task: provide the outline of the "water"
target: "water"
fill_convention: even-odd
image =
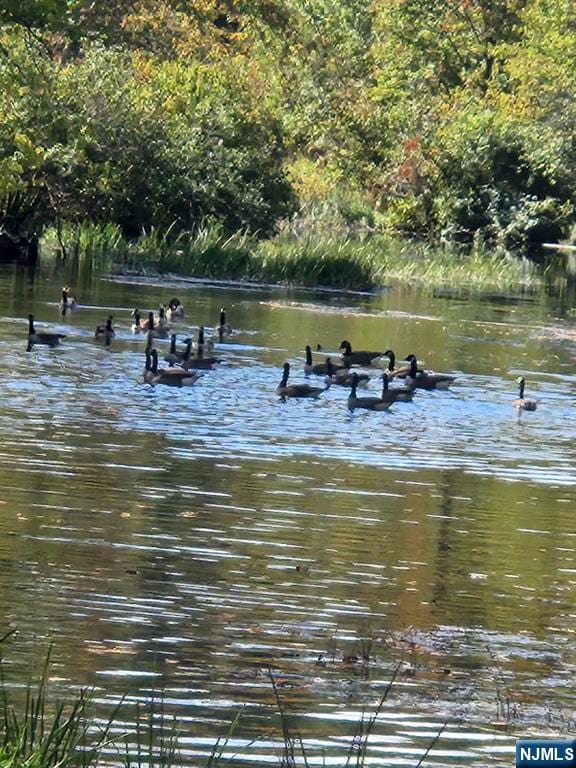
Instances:
[[[425,763],[434,766],[509,766],[516,737],[568,733],[574,730],[574,592],[576,584],[575,322],[555,297],[460,296],[395,288],[376,296],[235,289],[134,279],[85,283],[77,312],[61,319],[56,302],[66,278],[45,272],[34,279],[6,267],[0,276],[0,350],[3,362],[0,459],[0,631],[19,630],[4,650],[6,679],[20,684],[40,669],[50,642],[54,643],[51,687],[68,696],[80,686],[94,687],[98,717],[106,718],[121,701],[118,730],[129,730],[136,703],[160,702],[166,717],[178,719],[180,764],[205,765],[217,737],[226,737],[239,711],[240,717],[223,751],[239,765],[277,761],[283,750],[279,707],[294,735],[301,734],[310,764],[342,765],[359,726],[377,712],[366,760],[374,766],[414,766],[443,727]],[[429,367],[459,375],[450,392],[417,393],[413,404],[397,404],[386,413],[346,413],[346,390],[333,387],[317,401],[279,401],[275,393],[283,361],[290,360],[298,381],[306,342],[335,354],[344,337],[360,348],[416,352]],[[236,332],[217,352],[226,362],[190,389],[152,388],[142,382],[144,341],[130,335],[130,309],[150,309],[178,294],[188,312],[179,337],[215,323],[222,303]],[[25,351],[27,312],[35,312],[38,328],[67,334],[61,348]],[[537,412],[518,415],[512,405],[520,373],[527,378],[527,394],[540,401]],[[118,333],[110,350],[93,342],[93,329],[112,312]]]

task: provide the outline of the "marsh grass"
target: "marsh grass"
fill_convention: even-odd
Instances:
[[[70,705],[58,703],[51,705],[47,699],[47,680],[50,658],[49,651],[38,683],[26,686],[23,706],[17,707],[12,703],[7,685],[0,678],[0,699],[2,714],[0,729],[0,768],[80,768],[95,765],[98,753],[107,739],[107,727],[103,728],[96,738],[91,734],[87,712],[90,699],[85,691],[81,691]]]
[[[0,676],[0,768],[95,768],[112,765],[127,768],[174,768],[182,764],[178,751],[179,731],[176,719],[165,714],[162,698],[149,701],[145,707],[137,706],[134,725],[124,732],[119,730],[117,722],[119,711],[125,702],[121,700],[106,721],[100,725],[90,712],[91,697],[87,691],[79,691],[69,704],[49,701],[47,688],[51,648],[48,652],[38,683],[26,685],[23,703],[19,706],[12,701],[10,694],[19,689],[10,688]],[[371,711],[362,713],[346,753],[342,758],[342,768],[362,768],[366,762],[370,736],[402,666],[401,661],[396,666],[381,698]],[[279,717],[283,748],[278,757],[280,765],[286,768],[298,765],[308,768],[311,763],[302,734],[292,726],[292,715],[288,712],[280,695],[274,675],[269,669],[269,677]],[[233,720],[225,737],[217,739],[205,765],[210,768],[233,763],[235,757],[225,752],[242,716],[241,708]],[[426,748],[415,768],[422,766],[445,729],[445,723]],[[9,633],[0,639],[0,646],[9,637]],[[248,746],[257,744],[257,739]]]
[[[49,648],[38,682],[25,685],[23,699],[17,695],[22,689],[9,687],[4,680],[0,655],[0,768],[96,768],[101,765],[120,765],[125,768],[172,768],[177,765],[178,728],[175,719],[166,717],[161,702],[151,701],[145,710],[137,706],[134,726],[121,733],[113,733],[122,701],[115,708],[106,722],[99,724],[91,712],[92,699],[89,691],[81,690],[66,704],[50,699],[48,695],[48,679],[51,657]],[[0,638],[0,650],[2,644],[12,633]]]
[[[506,253],[475,248],[471,251],[459,251],[452,247],[432,247],[426,244],[400,240],[383,235],[352,236],[327,232],[306,232],[299,234],[287,231],[270,240],[260,240],[242,231],[227,237],[218,224],[201,226],[194,233],[177,231],[175,225],[163,232],[152,226],[132,241],[124,238],[119,226],[87,224],[69,225],[48,232],[43,241],[43,252],[55,253],[60,258],[80,265],[79,270],[137,269],[179,273],[202,278],[241,280],[302,286],[359,289],[379,287],[394,281],[417,283],[438,287],[443,285],[497,288],[503,290],[520,287],[531,289],[541,284],[542,278],[533,262]]]

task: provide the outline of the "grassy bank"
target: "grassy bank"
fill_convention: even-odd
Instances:
[[[434,286],[444,285],[500,288],[535,287],[541,283],[542,277],[533,263],[507,253],[477,249],[468,252],[458,251],[452,247],[445,249],[379,235],[355,237],[325,233],[282,234],[270,240],[260,240],[242,233],[227,237],[216,227],[202,228],[194,234],[162,232],[152,228],[133,241],[125,239],[117,226],[86,224],[47,232],[42,242],[42,254],[55,254],[67,260],[77,260],[86,270],[105,269],[139,269],[178,273],[203,278],[240,280],[301,286],[323,286],[337,288],[362,289],[383,286],[393,281],[416,282]]]

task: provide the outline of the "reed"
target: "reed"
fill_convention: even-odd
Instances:
[[[12,701],[11,694],[18,690],[10,687],[0,677],[0,768],[96,768],[113,765],[124,768],[175,768],[183,763],[178,751],[179,731],[176,719],[165,714],[162,698],[149,701],[144,709],[137,705],[134,725],[127,730],[117,724],[120,707],[124,706],[123,699],[102,725],[90,713],[91,698],[87,691],[79,691],[68,704],[52,703],[48,698],[47,684],[51,652],[49,650],[38,683],[27,685],[21,707]],[[401,666],[400,662],[395,668],[385,691],[372,711],[363,713],[350,740],[346,755],[341,755],[344,768],[362,768],[366,762],[370,738],[383,707],[394,685]],[[306,768],[313,763],[300,732],[293,727],[291,715],[281,697],[273,673],[269,669],[269,677],[280,722],[282,741],[281,765],[292,766],[299,764]],[[229,742],[237,729],[242,713],[240,708],[224,738],[217,739],[205,764],[207,768],[215,768],[232,760],[228,751]],[[445,723],[428,745],[417,763],[416,768],[423,765],[445,729]],[[0,639],[0,646],[8,638],[9,634]]]
[[[172,272],[203,278],[242,280],[302,286],[359,289],[379,287],[395,281],[422,284],[436,287],[444,285],[505,290],[518,287],[535,288],[543,283],[543,277],[534,263],[506,252],[475,248],[471,251],[458,250],[453,246],[440,247],[374,234],[350,236],[338,233],[306,231],[299,234],[288,230],[269,240],[261,240],[242,231],[227,237],[218,224],[205,224],[192,233],[178,231],[175,224],[166,231],[151,227],[132,240],[124,238],[119,227],[112,225],[81,224],[49,231],[43,242],[43,252],[54,252],[61,258],[78,261],[84,268],[97,271],[134,269],[143,271]]]
[[[0,727],[0,768],[86,768],[97,764],[98,755],[107,738],[107,727],[101,730],[96,739],[90,731],[90,722],[87,716],[89,697],[85,691],[81,691],[69,705],[60,703],[50,704],[47,698],[47,677],[50,660],[49,652],[38,684],[30,684],[26,687],[23,705],[18,708],[12,703],[8,686],[0,679],[0,697],[2,716]]]

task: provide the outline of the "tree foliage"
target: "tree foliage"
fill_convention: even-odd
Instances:
[[[576,20],[572,0],[385,0],[368,4],[359,0],[122,0],[5,0],[0,13],[0,224],[16,232],[37,230],[50,221],[111,221],[130,235],[148,226],[194,228],[207,219],[217,219],[228,233],[240,229],[267,235],[297,210],[328,209],[345,221],[439,238],[470,241],[478,237],[510,248],[564,235],[570,226],[576,200]]]

